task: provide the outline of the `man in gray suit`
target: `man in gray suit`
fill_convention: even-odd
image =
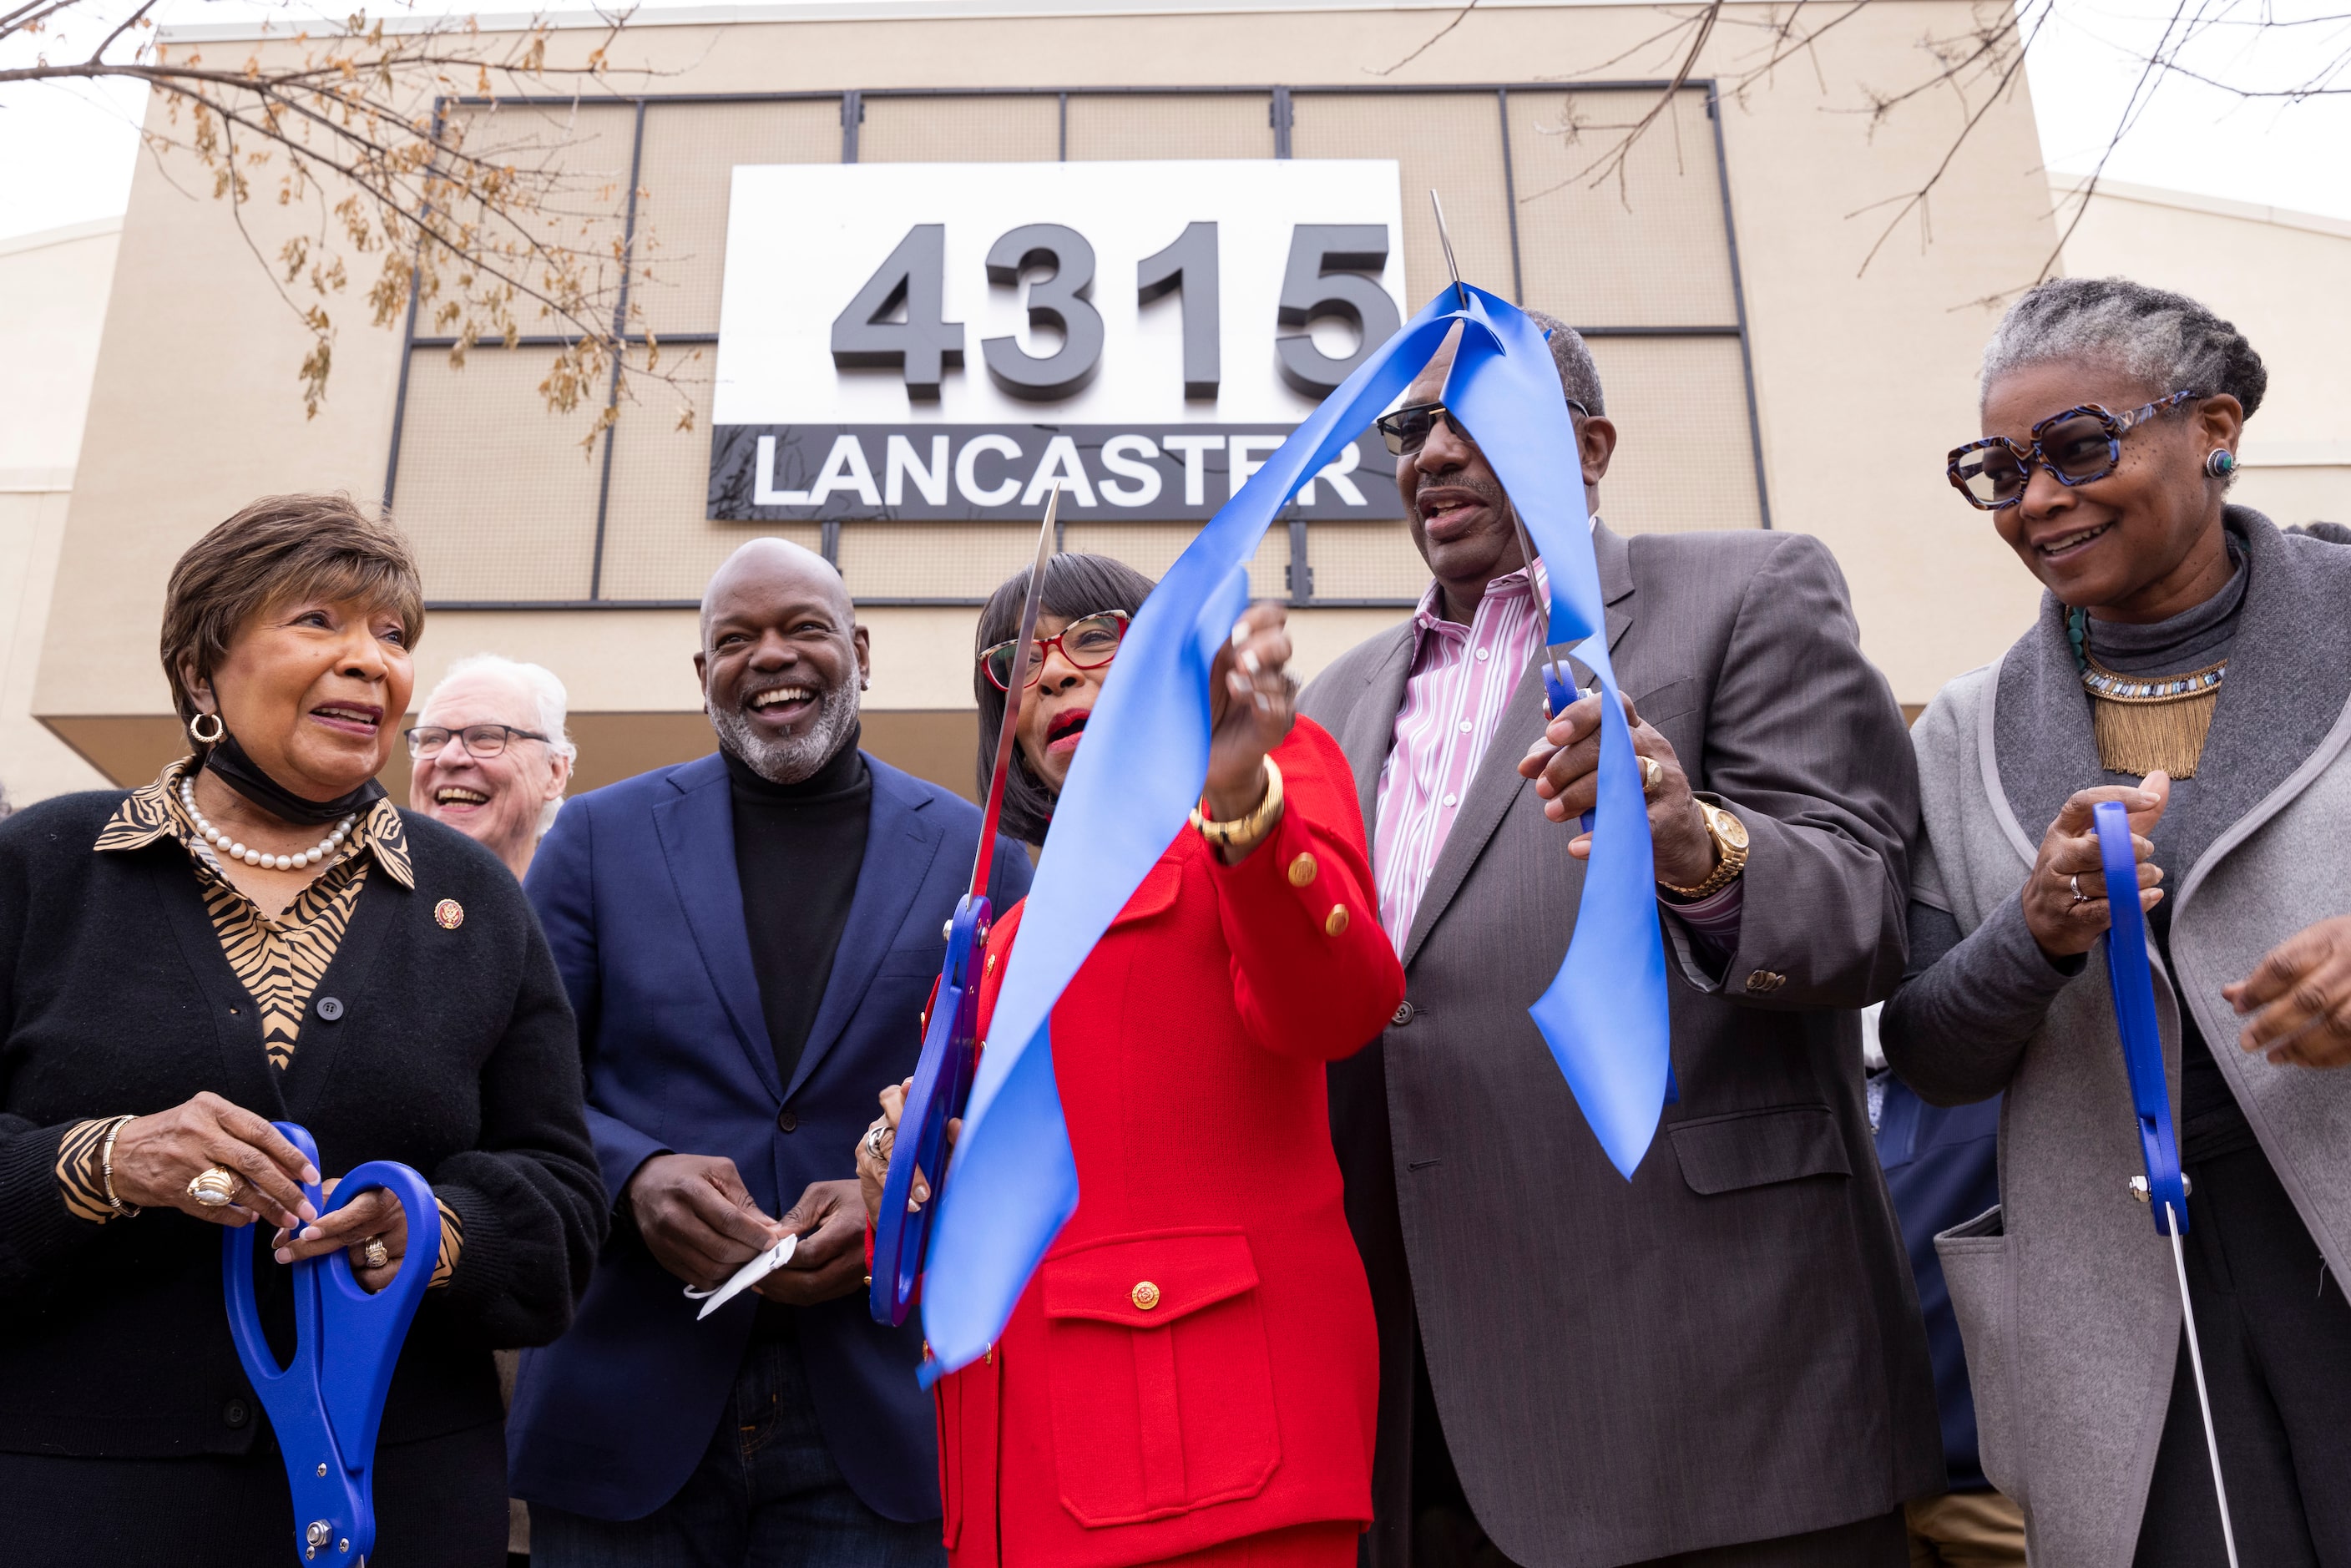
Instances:
[[[1379,1318],[1382,1383],[1369,1568],[1604,1568],[1637,1563],[1826,1568],[1907,1562],[1902,1501],[1939,1489],[1943,1474],[1926,1341],[1865,1114],[1856,1009],[1889,993],[1904,968],[1905,843],[1919,809],[1910,747],[1889,687],[1863,656],[1841,572],[1815,538],[1766,531],[1619,534],[1593,524],[1613,663],[1636,716],[1667,947],[1677,1101],[1629,1184],[1609,1164],[1526,1011],[1557,971],[1573,928],[1588,845],[1575,818],[1593,802],[1598,697],[1543,718],[1538,606],[1499,482],[1440,403],[1447,354],[1384,420],[1416,540],[1435,578],[1415,617],[1346,653],[1306,691],[1301,709],[1335,734],[1356,773],[1384,919],[1407,968],[1408,996],[1378,1041],[1331,1071],[1332,1128]],[[1571,329],[1539,315],[1552,337],[1592,505],[1616,442],[1589,353]]]

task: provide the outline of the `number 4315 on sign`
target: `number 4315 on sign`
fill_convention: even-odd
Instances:
[[[1265,162],[743,166],[735,172],[713,420],[711,517],[1010,517],[1058,471],[1070,514],[1172,520],[1212,513],[1265,453],[1398,327],[1404,294],[1398,176],[1393,162]],[[1395,515],[1388,486],[1342,482],[1376,450],[1367,445],[1302,505],[1356,518]]]

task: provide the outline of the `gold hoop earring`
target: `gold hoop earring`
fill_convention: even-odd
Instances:
[[[210,747],[224,739],[225,733],[225,722],[217,713],[199,713],[187,723],[187,732],[194,744]],[[202,732],[201,726],[205,719],[210,719],[214,725],[214,730],[208,735]]]

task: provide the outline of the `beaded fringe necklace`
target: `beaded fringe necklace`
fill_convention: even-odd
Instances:
[[[2108,771],[2142,776],[2159,768],[2173,779],[2192,779],[2200,759],[2227,668],[2225,660],[2183,674],[2148,678],[2121,674],[2101,664],[2087,653],[2085,612],[2074,609],[2065,617],[2083,685],[2091,700],[2095,737],[2102,768]]]

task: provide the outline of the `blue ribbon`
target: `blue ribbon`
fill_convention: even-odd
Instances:
[[[2147,945],[2144,915],[2137,896],[2137,862],[2126,809],[2118,800],[2095,804],[2093,814],[2108,894],[2110,926],[2105,937],[2107,970],[2146,1171],[2148,1198],[2158,1233],[2172,1234],[2167,1216],[2176,1216],[2179,1235],[2188,1233],[2186,1194],[2173,1122]]]
[[[1524,522],[1550,580],[1549,645],[1570,644],[1601,685],[1602,739],[1597,804],[1587,825],[1593,839],[1573,941],[1553,983],[1529,1010],[1610,1161],[1629,1180],[1653,1139],[1670,1080],[1669,1013],[1646,800],[1607,644],[1600,583],[1573,429],[1543,333],[1521,311],[1473,289],[1471,309],[1489,333],[1465,332],[1447,389],[1447,405],[1458,410]],[[1555,712],[1563,694],[1551,689]],[[1491,373],[1507,365],[1518,374]],[[1531,383],[1546,382],[1549,397]]]
[[[1247,567],[1278,511],[1418,376],[1458,321],[1465,328],[1446,392],[1512,498],[1550,571],[1549,642],[1572,644],[1604,688],[1598,821],[1573,941],[1556,981],[1530,1011],[1610,1158],[1628,1177],[1655,1135],[1667,1073],[1667,1014],[1646,806],[1611,664],[1572,423],[1543,334],[1515,307],[1482,290],[1447,287],[1329,396],[1192,541],[1131,625],[1076,755],[1038,869],[940,1204],[922,1290],[927,1382],[978,1358],[997,1336],[1079,1197],[1075,1166],[1053,1076],[1049,1019],[1055,1001],[1186,820],[1205,781],[1210,737],[1208,674],[1248,599]]]
[[[317,1184],[306,1185],[304,1193],[323,1218],[370,1189],[387,1188],[400,1200],[407,1218],[411,1251],[389,1286],[374,1295],[360,1288],[342,1250],[290,1266],[297,1338],[292,1361],[281,1367],[266,1341],[253,1287],[253,1249],[260,1221],[225,1232],[223,1248],[224,1290],[231,1334],[238,1357],[267,1414],[287,1472],[294,1510],[293,1540],[298,1562],[354,1565],[373,1551],[372,1458],[389,1386],[410,1324],[429,1284],[440,1233],[440,1214],[428,1182],[406,1165],[380,1161],[364,1164],[344,1176],[329,1202]],[[306,1128],[284,1122],[272,1124],[316,1167],[318,1150]]]

